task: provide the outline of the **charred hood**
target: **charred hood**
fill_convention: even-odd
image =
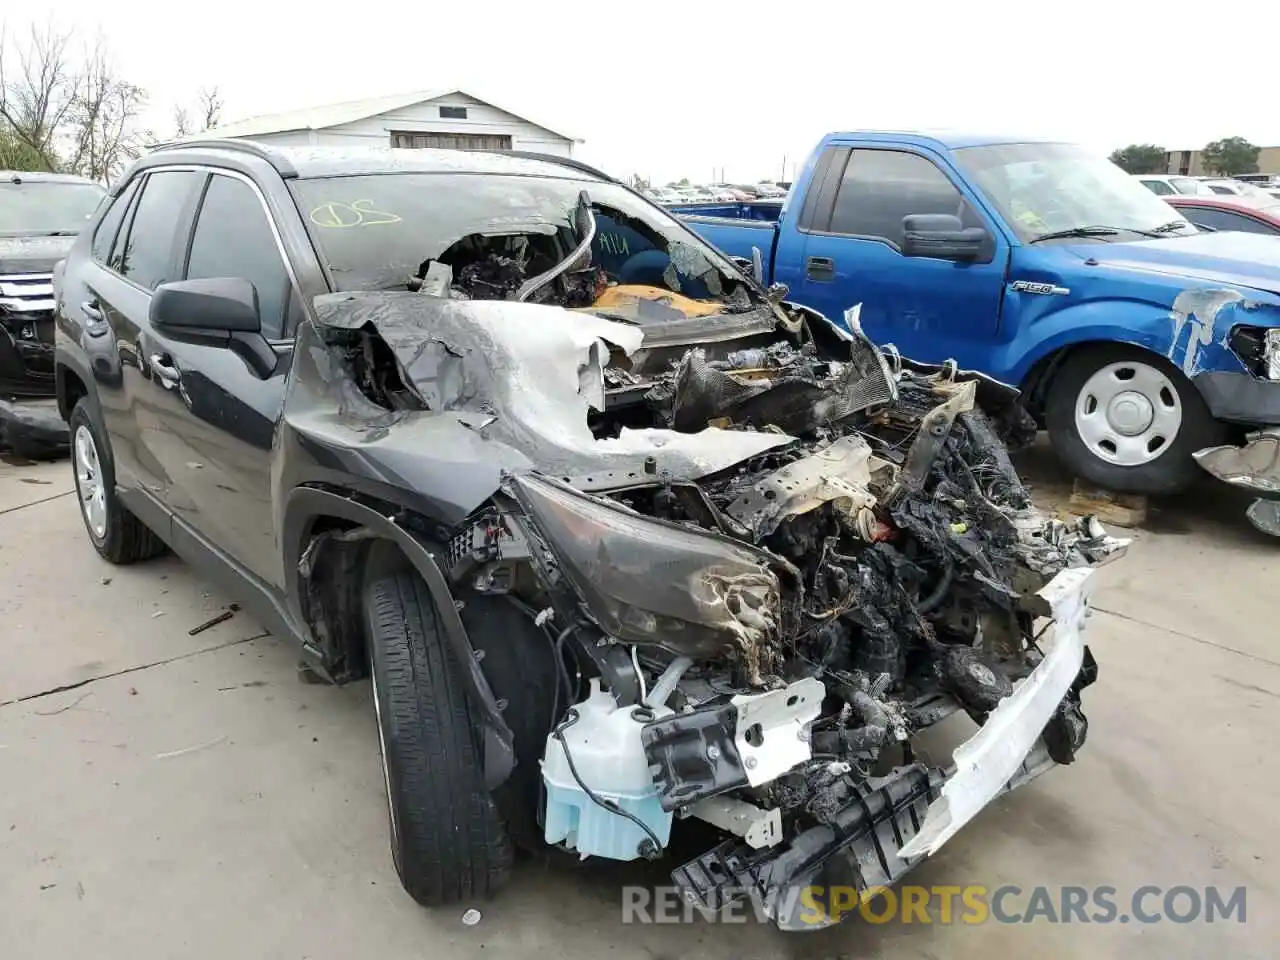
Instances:
[[[445,299],[408,292],[326,294],[315,301],[321,336],[335,353],[342,371],[377,405],[406,414],[401,420],[428,417],[459,418],[482,439],[519,452],[537,469],[584,490],[609,490],[658,474],[679,482],[695,480],[794,441],[785,433],[722,429],[704,425],[695,432],[601,422],[671,378],[672,358],[683,356],[692,344],[710,344],[720,351],[775,337],[776,322],[767,310],[740,315],[672,316],[671,322],[647,327],[606,319],[591,312],[519,302]]]

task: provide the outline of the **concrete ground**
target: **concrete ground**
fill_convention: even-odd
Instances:
[[[707,958],[948,957],[1261,957],[1275,954],[1280,856],[1280,760],[1273,744],[1280,713],[1280,651],[1276,623],[1280,544],[1253,534],[1230,491],[1209,486],[1155,514],[1125,561],[1104,569],[1090,636],[1102,674],[1085,696],[1091,738],[1080,759],[993,805],[910,878],[922,884],[1114,886],[1120,906],[1141,885],[1247,887],[1247,922],[1129,924],[847,924],[819,933],[786,936],[756,924],[623,925],[621,885],[663,883],[661,868],[632,865],[523,862],[508,891],[483,904],[478,924],[463,924],[464,907],[421,910],[398,887],[388,853],[384,796],[367,685],[338,689],[299,683],[293,653],[241,613],[193,637],[187,633],[229,604],[173,558],[117,569],[98,559],[81,529],[67,463],[0,466],[0,955],[10,960],[63,957],[196,958],[514,957]],[[1051,461],[1036,449],[1024,466],[1050,501],[1062,499]]]

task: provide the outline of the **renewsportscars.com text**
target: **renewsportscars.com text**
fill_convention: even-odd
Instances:
[[[1112,886],[1033,887],[969,885],[904,886],[893,888],[876,888],[860,891],[850,886],[793,888],[769,900],[752,891],[741,891],[741,896],[714,914],[684,900],[676,887],[623,888],[622,922],[654,924],[690,922],[696,918],[724,923],[765,922],[773,915],[796,916],[801,924],[823,926],[856,916],[867,923],[949,924],[1126,924],[1246,922],[1246,888],[1145,885],[1123,892]]]

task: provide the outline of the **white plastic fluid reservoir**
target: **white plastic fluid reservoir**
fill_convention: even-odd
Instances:
[[[612,802],[647,825],[664,848],[669,838],[673,814],[662,809],[641,742],[641,729],[649,721],[672,713],[668,708],[654,708],[650,715],[632,716],[637,706],[619,707],[613,697],[600,689],[599,679],[592,679],[589,698],[575,706],[579,719],[561,731],[578,774],[594,795]],[[547,795],[543,829],[548,844],[561,843],[585,856],[599,856],[624,861],[638,858],[648,835],[639,825],[596,803],[581,787],[570,768],[561,741],[550,735],[541,767]]]

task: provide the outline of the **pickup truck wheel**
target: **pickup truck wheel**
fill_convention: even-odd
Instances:
[[[126,564],[151,558],[165,551],[165,544],[120,502],[115,489],[114,467],[110,447],[97,423],[87,398],[81,398],[74,408],[69,423],[71,438],[71,456],[80,511],[89,537],[98,553],[113,564]]]
[[[388,801],[393,862],[406,892],[424,906],[446,905],[496,892],[508,877],[512,861],[512,846],[494,801],[484,786],[478,735],[455,658],[427,586],[414,573],[398,572],[375,581],[366,588],[364,605],[374,701]]]
[[[1203,474],[1191,455],[1194,451],[1224,441],[1224,428],[1213,419],[1193,384],[1166,360],[1133,346],[1106,345],[1079,350],[1068,357],[1049,386],[1046,407],[1047,426],[1055,449],[1070,469],[1093,483],[1114,491],[1159,495],[1178,493]]]

